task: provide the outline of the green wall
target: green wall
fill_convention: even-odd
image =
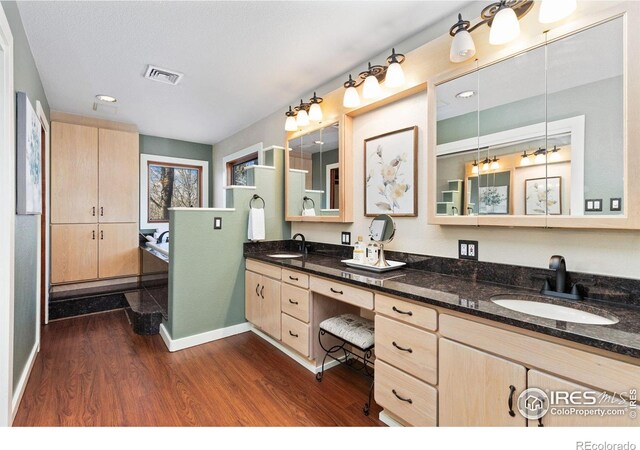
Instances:
[[[37,294],[38,279],[36,275],[37,265],[38,239],[37,235],[41,216],[27,215],[16,215],[15,230],[15,293],[14,308],[13,385],[14,391],[25,369],[29,355],[35,345],[36,337],[38,299]],[[1,1],[14,38],[14,87],[16,91],[26,92],[31,103],[35,110],[37,99],[41,103],[45,113],[50,117],[49,105],[28,42],[16,2]]]
[[[212,146],[210,145],[145,135],[140,134],[140,154],[147,154],[171,157],[201,160],[208,162],[208,175],[209,179],[208,184],[208,200],[209,204],[204,206],[209,206],[213,205],[213,161]]]

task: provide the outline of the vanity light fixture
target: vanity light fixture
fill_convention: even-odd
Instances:
[[[472,173],[474,174],[478,174],[479,170],[477,160],[474,160],[473,164],[472,165]]]
[[[498,158],[495,155],[492,161],[491,160],[490,169],[492,170],[496,170],[500,168],[500,166]]]
[[[561,157],[559,152],[560,150],[555,144],[552,150],[550,150],[550,153],[549,160],[553,162],[557,162],[561,160]]]
[[[552,23],[564,19],[573,13],[577,7],[577,0],[542,0],[539,12],[539,23]]]
[[[503,45],[515,39],[520,34],[519,20],[527,14],[533,6],[533,0],[502,0],[490,4],[482,10],[479,22],[473,25],[468,21],[463,19],[461,14],[458,15],[458,21],[450,28],[449,33],[453,38],[450,51],[450,61],[456,63],[467,61],[476,54],[476,48],[470,33],[486,23],[490,28],[490,44],[495,45]]]
[[[529,154],[527,154],[526,150],[524,150],[522,155],[520,163],[520,166],[529,166],[531,163]]]
[[[360,105],[360,99],[356,88],[363,84],[363,90],[362,94],[364,98],[369,99],[378,97],[383,93],[379,82],[384,82],[385,86],[390,88],[394,88],[402,86],[405,80],[404,73],[401,65],[405,60],[405,55],[394,52],[396,48],[392,48],[392,54],[386,59],[387,65],[372,65],[369,61],[367,70],[360,73],[354,81],[350,73],[348,80],[343,85],[345,89],[343,100],[343,106],[346,108],[353,108]]]
[[[95,96],[96,99],[100,101],[109,103],[113,103],[117,102],[117,99],[115,97],[103,94],[99,94]]]
[[[482,162],[482,169],[483,171],[487,171],[490,169],[491,159],[490,160],[487,156]]]
[[[313,96],[307,104],[301,99],[299,105],[293,108],[289,105],[289,110],[285,112],[286,119],[285,124],[285,131],[296,131],[301,127],[309,125],[310,121],[321,122],[323,118],[322,110],[320,105],[323,101],[323,98],[317,96],[315,91]]]
[[[537,164],[544,164],[546,161],[546,156],[547,152],[546,149],[540,148],[534,152],[535,157],[533,161]]]

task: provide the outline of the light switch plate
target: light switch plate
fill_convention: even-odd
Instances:
[[[214,217],[214,227],[213,225],[214,230],[221,230],[222,228],[222,217]]]
[[[601,199],[585,199],[585,211],[590,212],[598,212],[602,211],[603,205],[603,200]]]
[[[341,241],[342,245],[351,245],[351,233],[349,232],[343,231],[341,234]]]
[[[610,198],[610,211],[621,211],[622,209],[622,199],[620,198]]]
[[[474,260],[478,260],[478,241],[460,240],[458,242],[458,250],[459,258],[462,259]]]

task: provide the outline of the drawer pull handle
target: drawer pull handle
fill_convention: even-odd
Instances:
[[[289,276],[289,279],[295,281],[299,281],[299,278],[297,277]]]
[[[260,296],[261,296],[263,300],[264,298],[264,284],[261,288],[260,292]]]
[[[395,389],[392,389],[392,393],[400,400],[407,403],[412,404],[412,399],[403,397],[398,394]]]
[[[300,302],[294,301],[291,299],[289,299],[289,302],[294,305],[298,305],[299,303]]]
[[[339,291],[332,288],[330,288],[330,291],[337,294],[343,295],[343,291]]]
[[[509,413],[510,417],[515,417],[515,413],[513,410],[513,397],[516,390],[516,388],[512,385],[509,386],[510,392],[508,401]]]
[[[411,353],[414,351],[410,348],[405,348],[400,346],[394,341],[393,340],[392,345],[395,347],[400,350],[406,352]]]
[[[104,207],[101,206],[100,209],[100,215],[101,217],[104,216]]]
[[[100,240],[104,240],[104,233],[102,229],[100,232]]]
[[[397,309],[394,305],[391,309],[397,313],[405,315],[411,316],[413,315],[412,311],[404,311]]]
[[[297,334],[292,333],[292,332],[293,331],[289,330],[290,337],[291,336],[296,338],[300,336]]]
[[[92,232],[92,240],[95,240],[96,236],[95,237],[96,233],[94,229]]]
[[[256,295],[259,296],[260,296],[259,292],[260,284],[257,284],[256,287]]]
[[[92,207],[92,216],[95,217],[96,215],[96,207],[94,207],[96,206]]]

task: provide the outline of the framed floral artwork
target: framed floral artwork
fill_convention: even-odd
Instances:
[[[561,177],[550,177],[546,178],[525,179],[525,215],[557,215],[561,214]]]
[[[380,214],[386,214],[397,217],[416,217],[418,212],[417,203],[417,164],[418,126],[413,126],[369,138],[364,141],[365,196],[364,200],[365,216],[376,216]]]
[[[16,187],[17,199],[16,210],[18,215],[36,215],[41,214],[42,206],[41,167],[41,126],[40,121],[27,96],[24,92],[17,92],[16,100],[17,104],[17,128],[16,141],[17,153],[16,166],[17,170],[16,179]]]

